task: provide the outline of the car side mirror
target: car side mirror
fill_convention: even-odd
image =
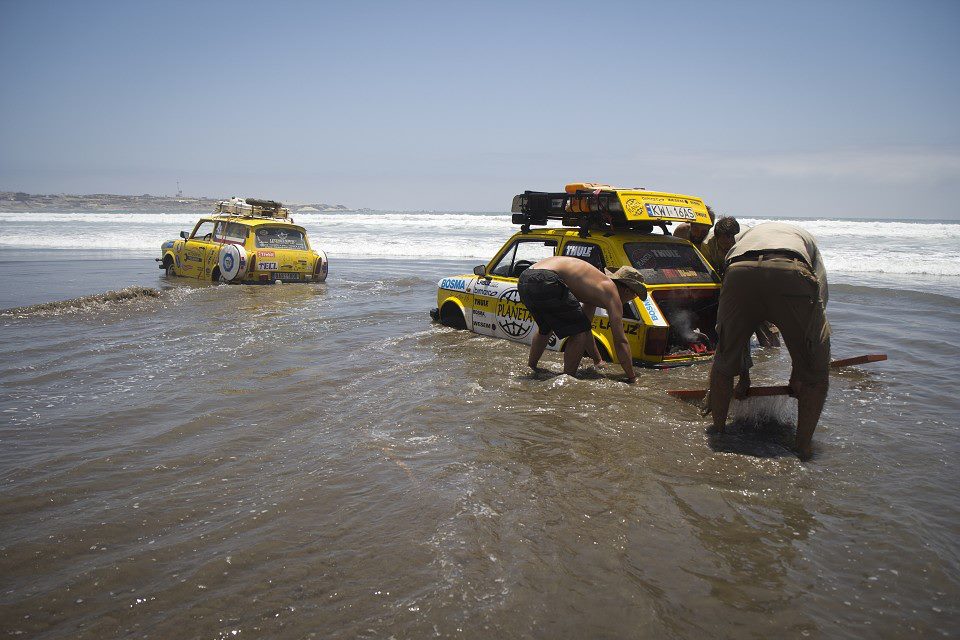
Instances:
[[[473,268],[473,273],[478,276],[482,277],[486,275],[485,269],[485,265],[478,265]]]
[[[184,239],[188,239],[189,237],[189,232],[187,231],[181,231],[179,235],[180,235],[180,237]]]

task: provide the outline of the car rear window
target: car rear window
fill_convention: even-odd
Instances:
[[[640,271],[647,283],[656,284],[710,283],[718,281],[693,246],[677,243],[648,242],[632,242],[624,244],[624,249],[633,266]]]
[[[307,250],[307,246],[305,236],[302,230],[285,227],[258,227],[255,232],[256,244],[256,248]]]

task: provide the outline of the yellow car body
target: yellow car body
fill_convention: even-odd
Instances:
[[[636,267],[647,281],[648,297],[643,302],[638,299],[624,305],[624,329],[636,364],[664,368],[712,359],[717,336],[715,328],[720,279],[703,256],[688,240],[651,232],[654,225],[666,229],[667,223],[684,221],[710,224],[710,216],[700,198],[635,190],[619,190],[603,185],[589,185],[590,192],[605,187],[611,192],[605,205],[585,194],[540,194],[528,192],[532,207],[514,201],[514,222],[523,225],[487,264],[477,266],[472,273],[440,279],[434,318],[444,324],[485,335],[530,344],[537,328],[516,289],[521,271],[537,261],[555,255],[581,258],[600,268],[613,270],[625,265]],[[617,361],[606,311],[598,308],[592,324],[592,334],[606,360]],[[577,224],[577,228],[563,227],[531,229],[529,225],[545,223],[543,203],[552,199],[565,202],[548,202],[549,219],[563,219],[565,225]],[[562,351],[566,341],[552,336],[547,349]],[[601,213],[603,220],[586,223],[583,216]],[[610,211],[610,202],[622,202],[620,210]],[[654,215],[644,216],[649,209]]]
[[[182,276],[217,282],[252,283],[297,282],[324,282],[328,272],[328,262],[324,252],[312,249],[305,229],[287,218],[277,203],[276,211],[246,206],[246,201],[238,201],[243,203],[243,207],[218,206],[218,210],[230,212],[200,218],[191,232],[181,232],[181,238],[163,243],[161,250],[160,267],[169,275]],[[252,215],[238,215],[238,211]]]

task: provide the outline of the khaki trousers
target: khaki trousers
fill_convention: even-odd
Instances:
[[[762,321],[772,322],[778,327],[791,356],[793,367],[791,380],[814,384],[827,379],[830,360],[830,328],[820,298],[818,281],[804,261],[785,257],[761,257],[735,262],[727,268],[720,296],[717,325],[719,340],[715,355],[714,370],[724,375],[733,376],[740,373],[743,350],[748,347],[750,336]]]

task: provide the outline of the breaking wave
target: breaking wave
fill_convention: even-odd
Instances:
[[[57,316],[72,313],[88,311],[100,311],[115,305],[128,303],[139,300],[161,297],[161,292],[154,288],[139,286],[134,286],[117,290],[60,301],[45,303],[22,307],[13,308],[0,311],[0,317]]]
[[[325,250],[331,257],[404,259],[408,258],[489,260],[516,228],[508,213],[387,212],[320,212],[294,215],[295,220],[306,228],[314,245]],[[830,220],[785,220],[808,230],[817,238],[829,272],[846,273],[960,277],[960,258],[955,251],[960,241],[960,223],[933,222]],[[197,214],[131,213],[97,213],[0,213],[0,249],[85,250],[158,255],[161,243],[178,237],[180,231],[193,228]],[[742,225],[749,227],[769,219],[759,218],[740,218]]]

